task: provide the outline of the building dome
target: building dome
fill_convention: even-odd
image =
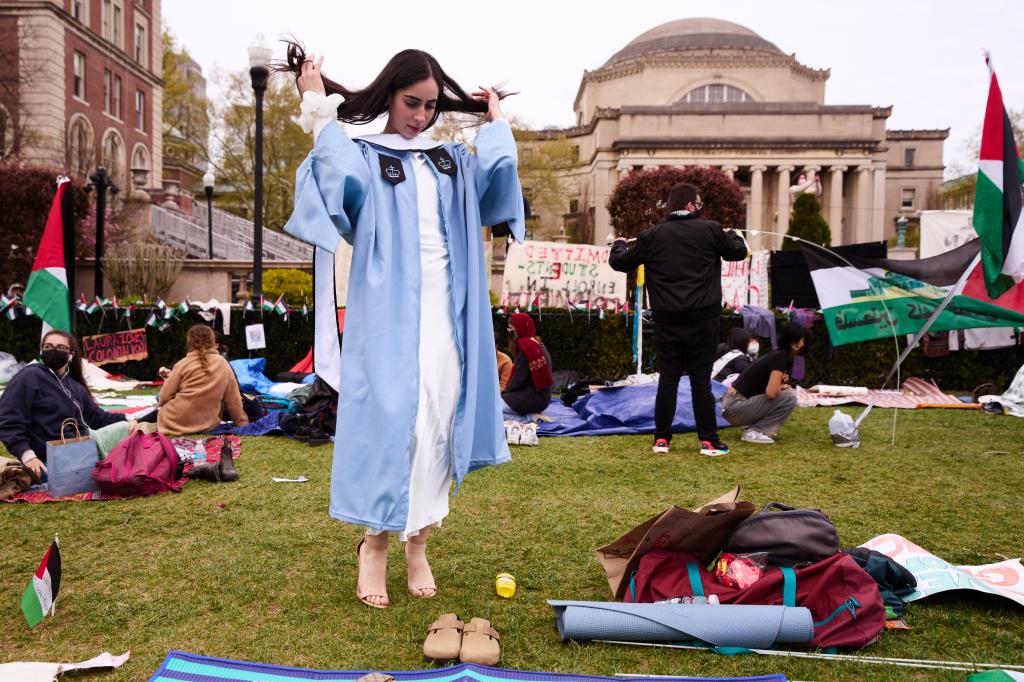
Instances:
[[[732,22],[710,18],[688,18],[668,22],[653,28],[639,35],[609,59],[605,66],[633,58],[661,53],[688,50],[726,49],[740,49],[782,54],[778,47],[766,40],[750,29]]]

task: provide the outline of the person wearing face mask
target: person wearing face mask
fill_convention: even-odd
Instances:
[[[119,413],[110,413],[99,408],[86,384],[82,371],[82,363],[77,341],[73,336],[63,331],[52,330],[42,338],[39,361],[26,366],[13,377],[0,398],[0,440],[11,454],[32,470],[38,478],[46,472],[46,442],[61,438],[61,423],[70,417],[76,420],[82,435],[90,434],[96,441],[105,456],[104,443],[115,443],[136,429],[136,422]],[[103,437],[96,437],[101,430]]]
[[[715,381],[727,383],[729,378],[738,375],[757,359],[759,348],[759,342],[748,330],[741,327],[737,327],[730,330],[725,343],[719,344],[717,351],[718,358],[715,362],[712,369],[712,377]]]
[[[701,454],[709,456],[726,455],[730,450],[718,437],[711,381],[722,308],[721,260],[740,261],[748,257],[749,249],[742,237],[718,223],[700,217],[704,206],[698,187],[682,182],[671,189],[668,196],[666,221],[641,232],[631,245],[621,237],[613,243],[608,264],[614,269],[625,273],[643,264],[655,324],[654,343],[660,376],[655,405],[655,428],[653,453],[667,453],[672,436],[671,428],[676,409],[679,379],[685,371],[689,376],[693,407]]]
[[[534,321],[526,313],[516,313],[511,316],[509,329],[515,354],[515,359],[510,378],[501,395],[505,409],[520,415],[528,415],[541,413],[550,405],[553,380],[550,354],[536,333]]]
[[[797,405],[797,395],[788,383],[794,358],[801,353],[810,339],[810,331],[797,323],[790,323],[782,330],[779,348],[771,351],[759,359],[742,372],[722,398],[722,416],[733,425],[746,427],[741,439],[745,442],[760,444],[772,444],[777,433]]]

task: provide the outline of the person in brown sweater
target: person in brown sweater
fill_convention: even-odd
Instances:
[[[157,417],[158,430],[165,435],[194,434],[206,432],[220,424],[221,410],[225,408],[237,427],[250,423],[242,407],[240,390],[235,376],[229,364],[218,352],[216,339],[212,328],[198,324],[191,327],[187,334],[187,355],[175,364],[167,375],[159,396],[160,406]]]

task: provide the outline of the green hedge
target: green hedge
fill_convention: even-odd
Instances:
[[[632,317],[627,322],[622,315],[611,315],[600,321],[596,314],[574,313],[571,317],[562,309],[533,314],[538,333],[550,351],[555,369],[573,369],[588,377],[600,377],[614,381],[636,371],[631,349]],[[893,364],[896,352],[891,338],[832,348],[823,321],[813,327],[814,338],[806,364],[806,376],[801,385],[818,384],[879,386]],[[934,380],[944,391],[966,392],[987,380],[1003,391],[1024,362],[1024,348],[1017,346],[998,350],[956,352],[940,358],[927,358],[915,350],[904,364],[900,375]],[[246,351],[244,326],[260,320],[260,313],[248,313],[244,319],[238,308],[233,311],[230,335],[224,337],[231,358],[267,357],[267,375],[272,378],[306,356],[312,341],[312,319],[293,312],[288,322],[272,312],[262,315],[268,349],[261,351]],[[150,356],[147,360],[103,366],[110,372],[144,380],[153,379],[160,365],[169,367],[185,353],[185,334],[189,325],[203,321],[195,310],[172,322],[167,332],[146,329]],[[0,319],[0,349],[24,361],[35,357],[38,351],[40,319],[23,316],[19,305],[17,320]],[[78,332],[80,336],[127,328],[123,320],[114,321],[110,310],[105,315],[78,313]],[[507,316],[494,314],[493,321],[499,346],[507,346]],[[644,340],[644,370],[653,371],[653,341],[648,331]],[[722,338],[734,327],[742,323],[739,315],[723,315],[721,329]],[[132,317],[135,327],[142,326],[150,310],[137,309]]]

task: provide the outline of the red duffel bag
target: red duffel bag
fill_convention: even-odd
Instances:
[[[166,490],[175,491],[173,485],[178,464],[178,456],[173,446],[165,436],[159,433],[148,434],[137,431],[112,448],[105,458],[96,465],[92,475],[100,490],[106,495],[126,497],[148,496]]]
[[[877,640],[884,627],[885,609],[877,584],[848,554],[839,553],[803,568],[770,568],[755,583],[742,590],[720,584],[693,555],[665,550],[654,550],[644,556],[632,578],[624,602],[650,603],[685,596],[706,596],[714,594],[722,604],[779,605],[807,607],[811,611],[814,627],[814,636],[809,646],[813,648],[861,648]]]

